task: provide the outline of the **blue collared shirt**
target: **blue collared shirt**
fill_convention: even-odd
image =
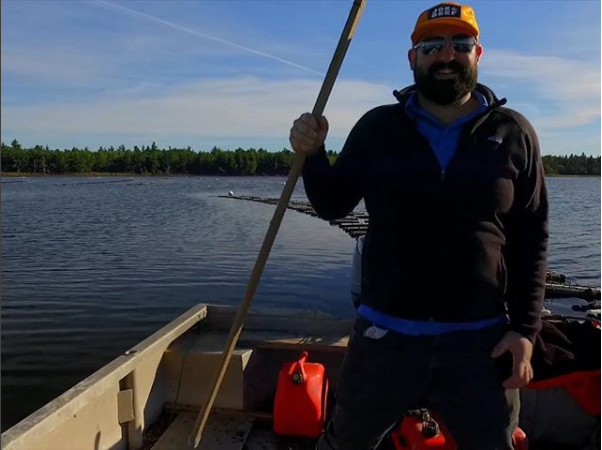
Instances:
[[[411,94],[405,106],[406,113],[416,120],[418,130],[428,141],[439,162],[441,169],[445,169],[456,152],[463,125],[484,112],[488,105],[487,99],[477,91],[473,91],[472,95],[479,102],[479,109],[461,118],[449,125],[445,125],[417,104],[418,93]],[[435,335],[457,331],[477,330],[505,320],[503,316],[479,321],[447,323],[439,322],[409,320],[391,316],[373,309],[366,305],[361,304],[357,312],[378,327],[409,335]]]
[[[405,110],[408,115],[416,120],[418,130],[428,141],[439,162],[442,169],[446,168],[453,156],[457,152],[458,143],[464,124],[465,124],[484,112],[488,105],[487,98],[477,91],[473,91],[472,95],[478,102],[479,108],[473,112],[448,125],[444,125],[435,117],[418,105],[418,93],[411,94],[405,106]]]

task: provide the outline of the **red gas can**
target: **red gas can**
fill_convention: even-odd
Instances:
[[[393,442],[395,450],[429,450],[433,449],[442,450],[456,450],[456,446],[448,432],[440,427],[440,421],[435,421],[426,409],[411,411],[402,420],[400,426],[391,432],[391,438]]]
[[[452,436],[440,420],[434,420],[426,409],[411,411],[402,421],[399,427],[391,432],[391,437],[395,450],[456,450],[457,446]],[[514,450],[528,450],[528,440],[522,429],[518,428],[513,432],[513,446]]]
[[[325,369],[323,364],[306,362],[308,355],[307,351],[301,353],[299,360],[285,363],[281,369],[279,375],[274,406],[274,412],[273,429],[276,434],[310,437],[317,437],[322,433],[325,420],[326,408],[326,402],[328,391],[328,381],[325,375]]]

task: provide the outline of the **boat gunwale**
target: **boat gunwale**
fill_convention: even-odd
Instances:
[[[187,311],[89,376],[6,431],[1,436],[2,448],[11,449],[10,445],[22,440],[25,446],[27,439],[32,438],[36,435],[49,433],[75,414],[93,399],[102,395],[113,385],[125,377],[135,369],[138,364],[142,362],[147,355],[158,350],[158,347],[163,346],[165,351],[170,344],[196,324],[207,317],[208,304],[198,304]]]
[[[146,358],[159,352],[165,353],[170,345],[202,320],[206,325],[206,333],[219,332],[230,328],[237,311],[236,306],[201,303],[194,306],[86,378],[4,432],[1,437],[2,449],[17,450],[26,449],[29,441],[39,436],[48,434],[78,413],[84,407],[103,395],[136,369]],[[279,331],[326,337],[348,335],[354,320],[332,316],[313,309],[281,308],[262,308],[249,311],[244,326],[248,330]],[[335,342],[316,342],[312,344],[332,346]]]

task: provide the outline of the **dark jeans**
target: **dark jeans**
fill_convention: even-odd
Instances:
[[[438,415],[454,437],[460,450],[512,450],[512,433],[518,424],[519,390],[505,390],[500,383],[511,374],[511,359],[494,360],[489,355],[506,331],[506,325],[498,324],[481,330],[456,332],[435,336],[409,336],[389,331],[383,336],[368,337],[363,334],[372,324],[360,316],[355,322],[354,329],[342,367],[337,389],[337,401],[330,421],[317,446],[318,450],[374,450],[389,430],[397,424],[406,410],[427,406]]]

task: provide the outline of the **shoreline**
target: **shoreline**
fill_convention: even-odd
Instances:
[[[2,177],[14,178],[33,177],[37,178],[50,177],[134,177],[218,177],[286,177],[287,174],[276,175],[260,174],[246,175],[224,174],[204,174],[200,175],[194,174],[150,174],[130,173],[126,172],[122,173],[109,173],[101,172],[79,173],[47,174],[24,172],[19,173],[15,172],[2,172],[0,175]],[[587,174],[580,174],[576,175],[568,174],[546,174],[545,177],[554,178],[601,178],[600,174],[591,175]]]
[[[76,178],[81,177],[138,177],[142,178],[149,177],[197,177],[201,178],[206,177],[255,177],[259,178],[268,177],[286,177],[288,174],[276,175],[261,174],[247,175],[223,174],[204,174],[200,175],[194,174],[151,174],[129,173],[106,173],[102,172],[80,173],[47,174],[23,172],[19,173],[13,172],[1,172],[0,176],[10,178],[22,178],[27,177],[37,178],[72,177]]]

